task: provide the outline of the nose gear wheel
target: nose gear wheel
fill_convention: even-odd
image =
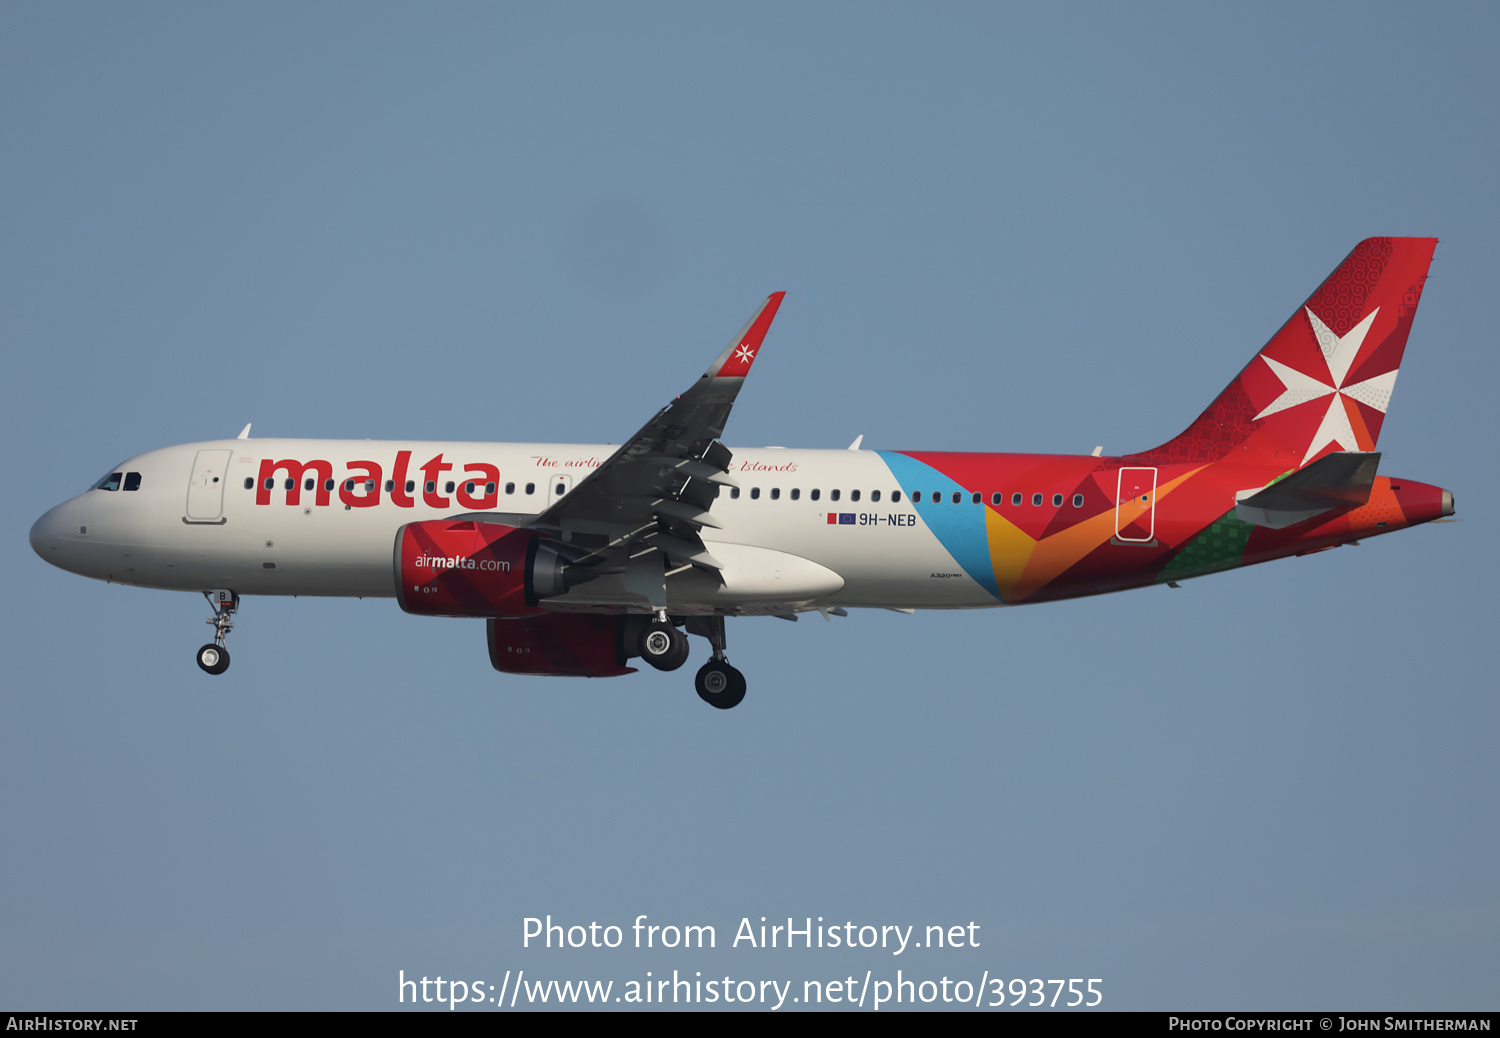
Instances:
[[[217,675],[222,673],[229,667],[230,657],[226,649],[220,645],[213,643],[207,643],[199,649],[197,655],[197,665],[208,674]]]

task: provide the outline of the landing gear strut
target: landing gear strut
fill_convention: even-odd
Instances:
[[[232,618],[237,609],[239,596],[229,589],[215,589],[204,594],[214,612],[214,617],[206,621],[215,628],[214,642],[203,645],[197,652],[197,664],[205,672],[214,675],[222,674],[229,668],[230,656],[225,646],[226,637],[234,626]]]
[[[712,657],[698,672],[695,678],[695,689],[702,700],[719,709],[729,709],[740,704],[746,693],[747,681],[739,670],[728,664],[724,654],[726,640],[723,616],[693,618],[688,622],[691,630],[708,638],[713,648]]]

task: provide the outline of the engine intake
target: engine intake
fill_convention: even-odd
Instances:
[[[534,616],[546,611],[538,607],[539,600],[563,593],[565,561],[532,530],[470,520],[430,520],[403,525],[397,532],[394,547],[394,573],[398,603],[408,614],[436,616],[510,618]]]

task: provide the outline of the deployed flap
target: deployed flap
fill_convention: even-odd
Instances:
[[[1281,529],[1333,510],[1345,510],[1363,505],[1368,501],[1380,458],[1380,452],[1338,452],[1330,454],[1262,489],[1242,492],[1236,503],[1236,515],[1241,520],[1272,529]]]

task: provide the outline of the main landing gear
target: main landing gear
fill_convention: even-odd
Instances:
[[[746,694],[747,683],[742,673],[722,659],[711,659],[698,672],[695,678],[695,687],[700,699],[719,709],[729,709],[739,704]]]
[[[197,651],[197,665],[208,674],[216,675],[224,673],[230,665],[230,656],[225,646],[226,637],[234,625],[232,618],[237,609],[239,596],[230,589],[215,589],[204,594],[214,611],[214,617],[206,621],[215,628],[215,637],[213,642],[204,645]]]
[[[695,688],[701,700],[719,709],[729,709],[739,705],[746,693],[747,683],[743,674],[727,662],[724,652],[726,642],[724,618],[720,616],[692,618],[689,622],[689,629],[708,638],[713,650],[712,657],[698,672],[695,678]]]
[[[695,687],[700,699],[719,709],[729,709],[739,704],[746,694],[746,681],[742,673],[728,663],[725,657],[725,622],[722,616],[693,616],[686,619],[687,634],[678,629],[663,609],[659,611],[642,629],[636,643],[637,654],[652,667],[664,671],[677,670],[687,661],[690,652],[688,634],[698,635],[707,639],[713,648],[712,657],[696,674]]]
[[[638,650],[642,659],[657,670],[667,671],[678,669],[687,661],[690,651],[687,636],[677,629],[666,616],[665,611],[660,610],[655,618],[643,629],[638,642]]]

